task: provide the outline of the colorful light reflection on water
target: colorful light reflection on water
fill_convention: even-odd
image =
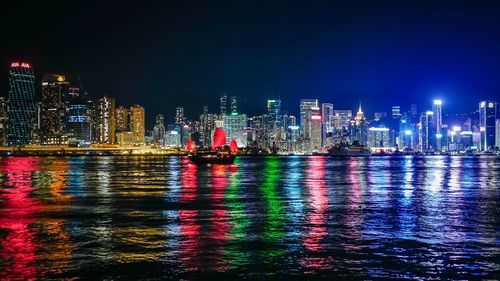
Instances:
[[[270,157],[261,158],[239,157],[234,165],[196,166],[183,157],[130,157],[8,158],[0,159],[0,280],[10,280],[76,278],[105,279],[174,279],[247,278],[251,279],[328,277],[335,276],[347,278],[498,279],[500,270],[499,200],[500,159],[491,157],[424,157],[334,159],[326,157]]]

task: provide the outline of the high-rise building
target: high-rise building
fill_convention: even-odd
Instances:
[[[7,132],[8,118],[7,101],[5,97],[0,97],[0,146],[5,146],[7,143]]]
[[[247,121],[247,116],[244,114],[233,113],[231,114],[225,114],[223,121],[223,129],[226,133],[227,143],[229,144],[232,139],[236,141],[239,147],[245,147],[247,144],[246,131],[245,129]]]
[[[318,100],[316,99],[301,99],[300,102],[300,126],[303,132],[305,137],[305,131],[309,131],[309,128],[307,128],[307,116],[312,109],[313,108],[318,108]]]
[[[65,135],[66,133],[70,145],[83,146],[88,146],[92,140],[92,128],[91,126],[92,122],[91,118],[92,118],[91,110],[92,106],[91,102],[88,98],[86,92],[81,92],[79,88],[75,87],[70,87],[69,89],[67,105],[67,116],[65,128]]]
[[[230,111],[231,114],[236,113],[238,113],[237,106],[237,97],[235,96],[231,96]]]
[[[116,123],[115,127],[115,131],[118,132],[130,131],[130,109],[126,107],[122,106],[118,106],[115,110],[115,121]]]
[[[317,152],[321,151],[322,145],[322,118],[321,113],[319,107],[312,107],[306,111],[305,124],[304,128],[304,133],[305,149],[309,152]]]
[[[40,131],[39,133],[41,145],[59,145],[66,142],[66,136],[64,135],[66,120],[66,108],[69,91],[69,83],[63,75],[53,74],[45,74],[42,80],[42,91],[40,107]]]
[[[433,125],[434,123],[433,118],[434,112],[432,111],[428,111],[426,112],[421,114],[420,123],[420,139],[419,141],[421,150],[433,150],[434,148],[435,129]]]
[[[9,122],[8,120],[7,143],[10,146],[21,146],[29,144],[32,138],[34,126],[35,126],[37,103],[36,104],[35,77],[34,71],[30,63],[24,62],[12,62],[9,71],[9,91],[8,112]]]
[[[182,106],[178,106],[177,108],[176,106],[175,120],[175,124],[180,124],[184,122],[184,108]]]
[[[437,99],[433,101],[433,109],[432,107],[433,115],[433,124],[435,135],[435,149],[437,150],[441,150],[442,144],[443,135],[442,130],[443,126],[442,119],[442,100]]]
[[[493,101],[481,101],[479,104],[479,117],[480,139],[480,150],[485,151],[491,149],[495,145],[495,141],[496,133],[495,134],[497,115],[497,103]]]
[[[392,106],[392,117],[393,119],[397,119],[401,118],[402,114],[401,113],[401,107],[399,106]]]
[[[496,148],[500,148],[500,119],[497,119],[496,122],[496,128],[495,132],[496,130],[495,144]]]
[[[220,98],[220,114],[222,118],[226,113],[227,115],[227,95],[228,94],[224,93],[223,94]]]
[[[200,115],[200,138],[203,147],[210,147],[212,142],[212,136],[215,129],[215,125],[216,115],[208,112],[208,107],[204,106],[203,110],[203,114]]]
[[[268,121],[271,128],[272,129],[277,129],[282,127],[281,103],[281,100],[277,99],[270,99],[272,100],[267,100],[267,111]]]
[[[110,97],[102,97],[96,102],[95,117],[96,132],[95,133],[95,141],[100,144],[115,144],[115,99]]]
[[[145,135],[145,108],[139,105],[133,105],[130,109],[130,125],[131,131],[134,137],[134,143],[137,145],[144,145]]]
[[[368,134],[367,143],[368,147],[372,148],[379,147],[377,148],[389,147],[390,145],[389,128],[381,127],[370,127],[368,130]]]
[[[160,146],[164,146],[165,144],[165,136],[166,130],[164,121],[164,117],[162,114],[158,114],[155,119],[155,125],[153,131],[153,140],[156,144]]]
[[[322,106],[322,112],[323,132],[323,140],[325,140],[326,139],[328,135],[332,134],[334,129],[334,113],[333,104],[331,103],[323,103]]]

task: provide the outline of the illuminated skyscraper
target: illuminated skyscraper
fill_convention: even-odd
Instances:
[[[497,148],[500,148],[500,119],[497,119],[496,122],[496,128],[495,126],[496,130],[495,145]]]
[[[323,141],[325,141],[327,137],[333,133],[333,129],[334,129],[333,125],[334,119],[333,120],[334,116],[333,104],[329,103],[323,103],[322,106],[322,112],[323,132]]]
[[[68,140],[71,145],[87,146],[92,142],[91,117],[92,119],[91,110],[92,105],[85,92],[81,92],[79,88],[74,87],[70,87],[69,91],[67,107],[67,116],[65,128],[65,133],[67,136]]]
[[[227,115],[227,95],[225,92],[220,98],[220,114],[222,118],[226,113]]]
[[[115,110],[115,120],[116,124],[115,129],[116,132],[120,132],[129,131],[130,129],[130,109],[123,106],[117,106]]]
[[[24,62],[12,62],[9,71],[9,90],[8,113],[9,118],[7,136],[7,144],[11,146],[21,146],[29,144],[32,138],[33,131],[36,114],[37,104],[36,106],[35,75],[30,63]]]
[[[322,145],[322,118],[321,113],[319,107],[311,107],[306,113],[304,131],[305,149],[309,152],[317,152],[321,151]]]
[[[495,134],[497,115],[497,103],[493,101],[481,101],[479,104],[479,115],[480,137],[480,150],[485,151],[491,149],[495,145],[495,141],[496,133]]]
[[[95,119],[96,130],[95,135],[95,142],[102,144],[115,144],[115,99],[108,97],[102,97],[96,102]]]
[[[399,106],[392,106],[392,117],[393,119],[397,119],[401,118],[402,114],[401,113],[401,107]]]
[[[0,146],[5,146],[6,144],[7,130],[8,120],[7,101],[5,97],[0,97]]]
[[[203,147],[210,147],[213,133],[212,133],[215,129],[215,125],[216,115],[208,112],[208,107],[204,105],[203,112],[200,116],[200,138]]]
[[[230,111],[231,114],[236,113],[238,113],[237,106],[237,97],[235,96],[231,96]]]
[[[63,75],[53,74],[45,74],[42,80],[42,91],[40,107],[40,140],[42,145],[59,145],[66,142],[66,137],[64,134],[65,129],[64,126],[66,124],[65,119],[66,107],[69,91],[69,83]]]
[[[301,99],[300,102],[300,126],[302,130],[304,133],[310,129],[306,128],[307,124],[307,115],[310,110],[311,112],[311,108],[318,108],[318,100],[316,99]]]
[[[442,133],[442,126],[443,128],[442,119],[442,100],[433,100],[433,125],[435,134],[435,149],[437,150],[441,150],[443,134]]]
[[[271,100],[267,100],[267,109],[268,115],[267,113],[269,125],[272,129],[277,129],[282,127],[281,103],[281,100],[277,99],[273,99]]]
[[[130,109],[130,123],[131,131],[134,137],[136,146],[137,145],[144,145],[145,129],[145,108],[139,105],[133,105]]]
[[[227,140],[226,139],[226,143],[230,143],[233,138],[237,143],[239,147],[245,147],[247,144],[246,132],[245,129],[247,120],[247,116],[244,114],[232,113],[234,114],[225,114],[223,121],[223,130],[225,131]]]
[[[175,124],[180,124],[184,122],[184,108],[182,106],[178,106],[177,108],[176,106],[175,120]]]
[[[156,144],[160,146],[164,146],[165,144],[165,136],[166,130],[164,121],[164,117],[162,114],[158,114],[155,119],[155,125],[153,131],[153,140]]]

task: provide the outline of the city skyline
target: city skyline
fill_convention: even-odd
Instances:
[[[478,103],[477,97],[495,100],[500,90],[496,73],[500,72],[500,57],[497,51],[499,42],[496,34],[500,21],[496,15],[500,6],[490,2],[442,1],[438,3],[422,1],[394,1],[350,3],[320,3],[313,5],[298,2],[284,6],[276,2],[256,3],[250,7],[243,3],[219,4],[166,3],[135,6],[122,1],[120,5],[88,2],[82,3],[37,3],[22,6],[9,2],[4,25],[10,27],[5,35],[5,43],[0,48],[1,64],[6,65],[12,60],[28,60],[36,67],[38,80],[46,73],[62,73],[95,96],[110,95],[129,105],[139,103],[149,110],[147,116],[148,124],[152,123],[157,112],[170,112],[180,105],[185,107],[187,116],[192,116],[202,109],[186,107],[191,99],[215,109],[218,102],[212,98],[226,91],[229,96],[238,96],[244,112],[263,112],[260,101],[280,97],[283,101],[282,108],[297,116],[295,106],[304,96],[335,103],[340,108],[354,108],[362,101],[367,113],[383,106],[381,96],[397,105],[406,102],[424,105],[428,99],[441,98],[457,113],[467,111],[469,104]],[[5,76],[0,76],[1,86],[7,83]],[[0,96],[7,92],[4,85]],[[120,26],[125,18],[126,27]]]

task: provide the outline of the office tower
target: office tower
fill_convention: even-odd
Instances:
[[[115,121],[116,125],[115,126],[115,131],[118,132],[130,131],[130,109],[123,106],[117,106],[115,110]]]
[[[281,100],[277,99],[270,99],[272,100],[267,100],[267,111],[268,121],[271,128],[274,129],[280,128],[284,125],[282,124],[281,105]]]
[[[322,118],[323,128],[323,140],[325,140],[328,135],[332,133],[334,128],[333,125],[333,119],[334,115],[333,104],[331,103],[323,103],[321,108],[322,115],[321,113]]]
[[[230,111],[231,114],[238,113],[237,106],[237,97],[235,96],[231,96]]]
[[[420,142],[421,150],[432,150],[434,141],[435,131],[433,124],[434,124],[433,117],[434,112],[432,111],[427,111],[427,112],[421,114],[420,129],[420,137],[421,135]]]
[[[401,110],[400,106],[392,106],[392,117],[393,119],[397,119],[401,118]]]
[[[226,140],[228,144],[233,139],[236,141],[239,147],[245,147],[247,144],[247,139],[245,133],[246,133],[245,129],[247,121],[247,117],[246,114],[237,114],[225,114],[223,121],[223,129],[226,134]]]
[[[497,119],[496,121],[495,132],[496,130],[495,145],[496,148],[500,148],[500,119]]]
[[[102,97],[96,102],[95,117],[95,124],[96,128],[95,137],[95,141],[100,144],[115,144],[115,99],[110,97]]]
[[[209,147],[211,146],[212,138],[212,133],[215,129],[215,125],[216,115],[208,112],[208,107],[204,105],[203,112],[200,116],[200,138],[203,147]]]
[[[175,124],[179,124],[183,123],[185,118],[184,117],[184,108],[180,106],[178,107],[176,107],[175,120]]]
[[[497,103],[493,101],[481,101],[479,104],[479,117],[480,139],[480,150],[485,151],[491,149],[495,144],[495,140],[496,134],[495,134],[497,115]]]
[[[8,116],[9,118],[7,132],[7,144],[10,146],[21,146],[29,144],[32,138],[34,126],[35,126],[37,104],[35,99],[36,95],[35,88],[35,74],[30,63],[24,62],[12,62],[9,71],[9,87]]]
[[[133,105],[130,109],[130,126],[134,139],[134,144],[139,145],[144,145],[145,135],[145,108],[139,105]]]
[[[389,147],[390,143],[389,128],[381,127],[371,127],[368,129],[367,146],[371,148],[376,148],[374,147],[380,148]]]
[[[306,112],[305,123],[304,128],[304,135],[305,145],[306,151],[311,152],[317,152],[321,151],[322,143],[322,118],[321,113],[319,107],[311,107]]]
[[[437,99],[433,101],[433,106],[432,110],[433,114],[433,125],[435,134],[435,149],[439,151],[441,150],[442,144],[442,140],[443,136],[442,131],[443,124],[442,123],[442,100]]]
[[[5,146],[7,143],[7,134],[8,116],[7,103],[7,99],[4,97],[0,97],[0,146]]]
[[[358,111],[355,118],[354,119],[354,134],[351,133],[351,138],[358,141],[360,144],[365,145],[367,144],[368,130],[366,119],[366,118],[362,110],[361,104],[360,103]]]
[[[301,99],[300,102],[300,126],[303,131],[304,132],[309,130],[306,126],[306,117],[309,111],[311,111],[311,108],[318,108],[318,100],[316,99]]]
[[[73,146],[89,146],[92,140],[91,113],[91,103],[87,96],[87,92],[81,92],[79,88],[75,87],[70,87],[69,90],[67,104],[67,115],[65,129],[65,133],[68,139],[69,144]]]
[[[162,114],[158,114],[155,118],[155,125],[153,131],[153,140],[157,145],[161,146],[165,145],[165,136],[166,130],[164,121],[164,117]]]
[[[227,115],[227,95],[225,92],[220,98],[220,114],[222,118],[226,113]]]
[[[40,128],[39,135],[41,145],[59,145],[66,142],[66,138],[64,135],[65,116],[66,110],[66,104],[69,92],[69,83],[63,75],[53,74],[44,74],[42,81],[42,91],[40,107]]]

